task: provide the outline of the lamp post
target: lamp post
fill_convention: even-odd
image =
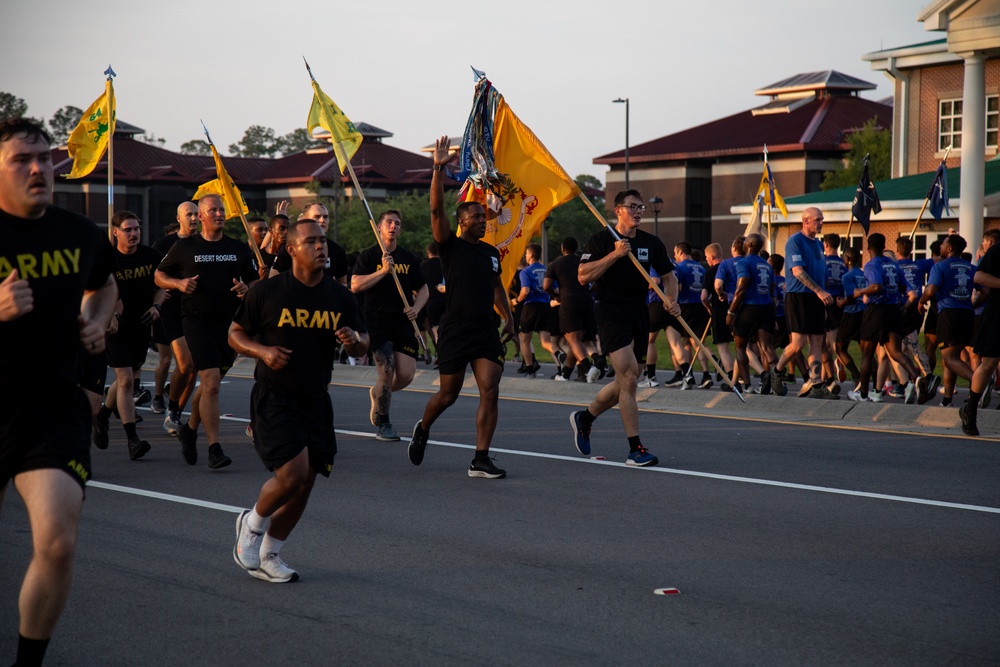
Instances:
[[[652,208],[654,215],[654,233],[659,239],[658,230],[658,216],[661,211],[664,200],[661,198],[654,196],[648,200]]]
[[[630,189],[629,180],[629,98],[619,98],[611,102],[616,103],[624,103],[626,111],[625,134],[625,188],[626,190]]]

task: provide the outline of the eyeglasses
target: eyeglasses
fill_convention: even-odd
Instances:
[[[628,205],[621,205],[620,208],[629,208],[633,212],[643,212],[646,210],[646,206],[643,204],[630,204]]]

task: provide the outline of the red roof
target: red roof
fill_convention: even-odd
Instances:
[[[765,144],[772,153],[808,150],[846,150],[845,137],[848,132],[862,127],[870,118],[876,117],[879,127],[892,128],[892,107],[873,101],[851,96],[820,97],[787,113],[775,113],[755,115],[749,110],[629,148],[629,161],[633,163],[761,153]],[[626,153],[622,150],[593,159],[594,164],[624,164]]]

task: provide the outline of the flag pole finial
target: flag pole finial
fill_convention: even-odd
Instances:
[[[111,64],[109,62],[109,65],[107,69],[103,72],[106,77],[110,79],[116,76],[116,74],[112,68]]]
[[[202,125],[203,129],[203,131],[208,141],[209,145],[213,145],[213,143],[210,137],[209,132],[203,121],[204,120],[199,119]]]
[[[303,60],[306,68],[311,80],[315,81],[315,79],[312,72],[307,60],[306,60],[305,56],[303,56]]]
[[[487,77],[485,71],[481,71],[472,66],[470,66],[474,75],[475,81],[477,82]]]

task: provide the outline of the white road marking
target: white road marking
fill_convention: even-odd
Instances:
[[[238,514],[246,508],[217,503],[141,489],[96,481],[87,482],[87,488],[96,488],[123,493],[195,506]]]

